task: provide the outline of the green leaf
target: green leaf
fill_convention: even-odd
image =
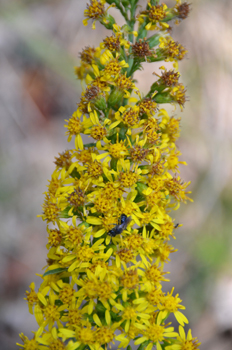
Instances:
[[[138,182],[137,183],[137,189],[140,194],[144,194],[142,192],[148,188],[148,186],[142,183]]]
[[[100,301],[98,301],[98,303],[96,305],[96,311],[100,312],[101,313],[105,313],[105,311],[106,309]]]
[[[149,43],[149,47],[152,48],[155,46],[157,46],[159,43],[160,34],[154,34],[154,35],[148,38],[147,41]]]
[[[144,200],[145,198],[145,196],[140,194],[138,194],[134,200],[135,203],[138,203]]]
[[[115,170],[116,172],[117,168],[117,165],[118,159],[112,158],[110,163],[111,169]]]
[[[150,340],[146,341],[139,346],[137,350],[144,350],[145,347],[149,344]]]
[[[43,275],[43,277],[54,274],[58,274],[62,272],[67,271],[67,268],[56,268],[58,269],[50,270],[46,271]]]
[[[71,208],[71,206],[66,207],[63,211],[60,212],[59,217],[62,218],[69,218],[73,217],[68,214],[68,213]]]
[[[91,147],[96,147],[96,143],[89,143],[87,144],[86,144],[83,146],[88,148]]]
[[[80,175],[76,168],[74,168],[70,175],[71,177],[80,179],[81,176]]]

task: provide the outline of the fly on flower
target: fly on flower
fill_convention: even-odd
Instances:
[[[122,214],[120,219],[121,221],[121,223],[119,224],[115,224],[115,227],[108,232],[108,233],[111,237],[115,237],[117,234],[121,234],[127,227],[131,220],[132,219],[128,217],[124,214]]]

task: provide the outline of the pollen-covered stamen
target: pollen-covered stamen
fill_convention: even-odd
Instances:
[[[136,234],[132,234],[124,239],[123,241],[124,243],[129,249],[136,250],[140,247],[141,247],[144,241],[143,237],[138,234],[134,233]]]
[[[157,249],[156,253],[158,257],[159,257],[161,262],[168,263],[168,261],[170,261],[169,257],[170,253],[176,252],[177,250],[178,249],[174,249],[170,244],[169,246],[167,242],[166,243],[160,246],[159,245],[159,249]]]
[[[122,318],[126,320],[131,320],[136,321],[137,319],[137,314],[136,310],[132,307],[131,306],[127,306],[123,311]]]
[[[173,230],[174,226],[172,222],[168,222],[162,225],[160,225],[161,230],[159,232],[160,237],[165,240],[170,240],[170,236],[175,239],[173,232]]]
[[[81,343],[91,345],[95,343],[95,335],[96,331],[93,331],[90,326],[88,327],[78,328],[76,331],[76,335],[77,341],[80,341]]]
[[[185,307],[179,304],[183,301],[179,298],[179,294],[176,294],[176,296],[172,296],[174,289],[173,287],[172,290],[169,294],[169,292],[161,298],[159,308],[161,310],[166,310],[173,313],[179,310],[180,309],[185,309]]]
[[[159,176],[163,174],[164,170],[164,164],[160,162],[156,163],[158,164],[152,165],[152,166],[149,172],[149,174],[153,177],[154,175],[158,175]]]
[[[159,304],[164,294],[160,288],[154,288],[147,294],[146,298],[148,301],[154,305],[155,305]]]
[[[24,345],[19,344],[25,349],[27,349],[38,350],[39,348],[39,342],[38,344],[37,340],[33,339],[30,340],[22,333],[18,335],[20,336],[20,337],[24,344]]]
[[[156,205],[161,201],[163,196],[162,193],[163,192],[154,192],[152,193],[146,197],[146,202],[148,207],[152,208]]]
[[[121,278],[121,282],[124,287],[128,289],[134,289],[138,286],[139,282],[139,277],[137,271],[138,270],[130,270],[126,272],[125,271]]]
[[[169,57],[173,59],[182,60],[187,52],[187,51],[182,45],[170,38],[168,39],[164,38],[161,40],[160,38],[161,43],[160,46],[164,51],[165,54]]]
[[[120,260],[125,261],[123,262],[127,263],[134,259],[135,254],[134,253],[132,250],[128,249],[124,248],[126,249],[121,249],[121,250],[117,252],[117,254],[120,258]]]
[[[133,45],[132,46],[132,52],[135,57],[146,57],[151,56],[155,53],[151,50],[150,49],[149,44],[146,40],[146,38],[142,39],[138,39],[140,40]]]
[[[74,68],[74,72],[77,77],[78,80],[83,80],[85,78],[88,71],[90,67],[89,68],[89,64],[86,63],[81,61],[81,65],[79,66],[75,66]]]
[[[88,175],[92,176],[93,177],[98,177],[102,175],[103,174],[103,170],[102,163],[96,160],[95,161],[87,165],[87,171]]]
[[[94,256],[94,252],[93,248],[90,247],[86,245],[80,247],[78,247],[75,252],[78,260],[81,262],[87,261],[85,262],[91,261],[92,257]]]
[[[110,144],[108,150],[111,155],[115,158],[117,159],[122,158],[128,153],[127,148],[124,143],[125,142],[121,141],[114,144]]]
[[[121,198],[121,197],[123,194],[123,190],[119,184],[117,183],[108,182],[105,186],[104,189],[104,196],[108,197],[110,199],[116,199]]]
[[[58,310],[58,306],[54,305],[47,305],[45,309],[43,310],[45,318],[48,319],[52,320],[53,322],[57,320],[59,320],[60,316],[60,312]]]
[[[146,272],[146,276],[148,280],[155,284],[157,284],[161,281],[168,281],[168,279],[166,279],[162,276],[168,272],[161,272],[159,268],[155,265],[153,265],[147,269]]]
[[[98,126],[93,126],[91,129],[91,134],[90,132],[91,137],[95,139],[96,140],[101,140],[107,135],[107,131],[106,128],[100,125],[96,125]]]
[[[86,148],[88,149],[85,149],[81,151],[79,151],[75,154],[77,159],[84,164],[89,163],[92,161],[92,154],[91,156],[92,149],[90,148]]]
[[[69,309],[68,314],[68,321],[67,326],[76,326],[74,327],[81,325],[81,321],[82,317],[80,310],[76,309]]]
[[[147,11],[148,13],[149,19],[153,21],[159,21],[163,20],[166,16],[166,12],[167,6],[164,4],[160,4],[162,5],[151,6],[149,10]]]
[[[74,245],[80,245],[82,243],[83,239],[83,232],[80,228],[71,226],[69,228],[64,235],[65,240],[69,241]]]
[[[67,133],[70,135],[76,135],[80,133],[81,133],[81,132],[83,128],[82,129],[82,124],[78,116],[76,115],[74,115],[69,119],[68,124],[67,126],[66,126],[68,130]]]
[[[92,85],[95,86],[99,87],[100,90],[110,90],[107,81],[103,80],[102,77],[97,77],[92,81]]]
[[[26,291],[26,299],[28,303],[32,305],[38,302],[38,298],[37,294],[34,289],[30,288],[31,289],[29,293],[29,291]]]
[[[106,270],[108,269],[108,267],[107,263],[106,263],[103,261],[95,261],[97,262],[92,262],[90,268],[89,266],[89,270],[93,273],[97,272],[96,271],[96,269],[100,268],[99,267]]]
[[[72,301],[75,291],[71,286],[67,284],[68,285],[64,285],[64,287],[60,290],[59,294],[59,298],[63,303],[64,304],[70,304]]]
[[[161,342],[165,339],[164,336],[165,329],[164,326],[156,324],[153,324],[149,326],[146,331],[145,334],[151,341],[156,342]]]
[[[131,171],[127,172],[121,172],[118,179],[122,186],[128,188],[133,186],[138,180],[138,174],[135,173]]]
[[[132,324],[131,323],[128,333],[128,335],[130,339],[135,339],[135,337],[139,334],[140,334],[141,331],[136,327]]]
[[[62,186],[62,180],[57,178],[58,177],[52,177],[52,178],[49,182],[48,188],[49,194],[55,196],[56,192],[57,192],[58,188]]]
[[[178,16],[180,19],[184,19],[187,18],[190,10],[190,4],[189,4],[186,2],[184,2],[184,3],[177,6],[176,7],[178,11]]]
[[[133,88],[134,84],[131,79],[130,77],[126,77],[126,72],[123,76],[123,74],[119,75],[116,81],[116,85],[119,89],[123,90],[126,89],[124,90],[129,90]]]
[[[56,229],[48,229],[48,235],[49,233],[48,239],[48,243],[52,246],[56,247],[59,246],[62,240],[62,232],[61,234],[60,230]]]
[[[155,113],[157,109],[157,103],[150,98],[144,98],[141,102],[140,101],[138,105],[139,107],[139,114],[141,117],[144,113],[145,114],[151,115]]]
[[[179,201],[181,201],[185,203],[187,199],[191,199],[187,196],[188,193],[192,193],[189,191],[185,191],[185,190],[188,186],[190,183],[191,182],[186,183],[182,182],[182,180],[178,177],[179,178],[175,178],[168,180],[165,181],[165,186],[168,190],[170,195],[171,195],[177,199]]]
[[[61,340],[57,339],[53,341],[51,341],[53,342],[49,344],[49,350],[65,350],[66,346],[65,347],[65,342],[64,344]],[[35,349],[30,348],[33,350]]]
[[[144,240],[143,245],[142,247],[146,254],[146,255],[150,256],[148,255],[154,254],[155,250],[158,249],[159,245],[158,241],[156,241],[150,238],[146,238],[148,239]]]
[[[180,106],[183,106],[185,104],[186,100],[186,90],[184,86],[182,85],[184,84],[178,84],[178,85],[174,87],[172,91],[170,93],[171,96],[177,101]]]
[[[57,200],[54,196],[49,196],[51,195],[46,194],[45,200],[43,206],[43,213],[42,218],[48,222],[55,222],[56,219],[58,219],[60,210],[56,204]]]
[[[71,159],[71,155],[69,151],[67,149],[66,151],[62,153],[58,153],[59,155],[59,157],[55,157],[55,162],[54,162],[57,167],[61,168],[65,168],[67,170],[70,166],[72,163]]]
[[[148,185],[156,192],[161,191],[161,190],[164,186],[164,180],[159,176],[150,176],[149,174],[148,181]]]
[[[107,37],[103,40],[103,41],[105,45],[105,47],[109,49],[111,52],[115,51],[119,51],[120,49],[120,42],[119,38],[112,35],[113,36]]]
[[[177,118],[171,117],[164,130],[164,133],[167,133],[169,138],[171,142],[175,142],[178,137],[179,137],[180,133],[180,126],[179,128],[181,118]]]
[[[104,8],[104,3],[96,0],[90,0],[90,4],[87,4],[87,10],[85,10],[85,16],[90,18],[93,19],[97,19],[101,18],[104,14],[105,13]]]
[[[136,145],[136,146],[130,149],[130,154],[131,158],[135,163],[140,162],[141,162],[145,159],[149,152],[149,150],[142,147],[138,145]]]
[[[92,299],[96,298],[97,294],[97,286],[98,286],[96,282],[88,280],[87,281],[87,277],[84,281],[84,285],[83,287],[84,293],[86,297]]]
[[[159,129],[157,121],[155,118],[149,118],[144,124],[143,126],[145,135],[147,135],[147,140],[148,138],[149,143],[155,143],[159,140],[160,134],[157,132]]]
[[[85,62],[89,64],[91,64],[94,58],[94,53],[95,55],[96,49],[93,47],[88,47],[90,46],[86,47],[85,47],[79,55],[79,56],[81,60],[81,61]]]
[[[109,283],[105,282],[101,282],[97,287],[97,291],[99,298],[107,300],[109,299],[111,295],[113,290],[112,291],[112,287]]]
[[[117,76],[121,71],[122,66],[121,66],[119,61],[117,60],[119,59],[114,59],[110,61],[105,67],[104,72],[106,75],[106,76],[108,75],[113,76]]]
[[[138,109],[132,109],[131,107],[131,109],[125,112],[122,116],[123,122],[127,125],[131,127],[139,123],[140,118],[139,117],[139,113]]]
[[[141,225],[145,225],[144,226],[148,224],[152,221],[153,217],[153,214],[149,212],[145,212],[144,214],[143,212],[143,218],[141,218]]]
[[[199,347],[201,344],[198,340],[197,338],[193,338],[190,340],[183,340],[181,343],[181,349],[186,350],[199,350]]]
[[[100,327],[102,328],[98,328],[95,335],[96,339],[96,342],[101,345],[106,344],[108,344],[113,341],[114,337],[114,331],[106,327]]]
[[[74,190],[71,194],[68,195],[67,199],[70,204],[76,208],[83,205],[85,201],[85,196],[83,190],[79,188],[75,189]]]
[[[108,198],[101,193],[97,198],[94,203],[96,210],[102,213],[106,213],[112,210],[113,204],[113,200],[109,198]]]

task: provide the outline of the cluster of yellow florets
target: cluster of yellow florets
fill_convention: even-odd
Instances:
[[[178,295],[174,295],[174,288],[168,293],[162,292],[162,283],[168,280],[163,272],[164,264],[170,261],[169,255],[176,250],[169,243],[171,237],[175,238],[174,231],[177,227],[169,213],[178,208],[180,203],[188,201],[187,183],[183,182],[178,174],[179,158],[180,154],[175,143],[179,135],[180,118],[170,117],[165,109],[161,108],[161,103],[178,103],[181,107],[185,101],[185,88],[178,82],[180,75],[177,70],[177,61],[183,58],[186,50],[171,38],[168,21],[174,20],[179,21],[188,15],[189,5],[176,0],[176,6],[170,8],[156,0],[150,1],[144,11],[140,10],[136,17],[137,1],[119,1],[91,0],[87,7],[84,24],[90,20],[99,21],[113,33],[96,48],[86,47],[80,55],[81,63],[76,69],[77,77],[86,83],[78,108],[66,123],[68,141],[75,137],[75,149],[66,150],[55,159],[56,168],[52,175],[45,197],[42,217],[48,224],[48,260],[42,283],[37,293],[33,282],[26,294],[30,312],[34,315],[39,326],[32,340],[21,334],[24,345],[19,345],[27,350],[78,350],[104,350],[112,343],[119,342],[118,346],[125,348],[132,341],[142,349],[151,350],[155,345],[157,350],[197,350],[199,345],[197,338],[192,338],[191,330],[186,337],[183,327],[188,321],[182,312],[184,308]],[[173,69],[168,71],[162,65],[160,74],[145,96],[141,95],[133,79],[134,72],[142,67],[143,62],[162,61],[173,61]],[[126,21],[126,25],[120,28],[106,10],[105,3],[118,8]],[[179,324],[179,332],[175,331],[168,318],[172,313]],[[82,135],[90,136],[90,143],[84,145]],[[137,22],[138,32],[133,30]],[[150,37],[150,31],[155,31]]]

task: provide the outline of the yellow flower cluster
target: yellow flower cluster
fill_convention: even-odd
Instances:
[[[21,334],[23,345],[17,344],[26,350],[88,350],[102,350],[116,342],[117,346],[124,348],[132,341],[142,350],[151,350],[154,346],[158,350],[197,350],[199,345],[197,338],[192,338],[190,330],[186,336],[183,326],[189,322],[181,311],[185,309],[178,294],[174,295],[174,288],[166,294],[162,289],[162,283],[168,280],[164,271],[164,264],[170,261],[169,255],[175,250],[170,243],[170,238],[175,238],[174,232],[177,227],[169,213],[177,209],[181,203],[189,200],[187,188],[189,184],[182,181],[179,175],[179,161],[180,152],[175,143],[179,135],[180,118],[170,117],[165,109],[159,106],[163,103],[177,103],[182,107],[185,101],[185,90],[179,79],[177,61],[183,58],[186,50],[171,38],[169,20],[178,22],[188,16],[189,5],[178,0],[172,9],[156,0],[148,2],[145,10],[141,10],[137,0],[91,0],[85,12],[85,25],[92,19],[94,29],[96,20],[110,30],[112,35],[105,38],[98,48],[86,47],[80,55],[81,65],[75,68],[77,77],[82,81],[84,89],[77,109],[66,123],[68,140],[75,139],[75,149],[67,150],[54,159],[56,167],[51,177],[45,197],[42,218],[47,222],[48,242],[48,259],[45,273],[41,275],[42,281],[37,293],[33,282],[26,294],[30,313],[34,314],[39,327],[31,340]],[[142,69],[142,62],[173,61],[173,69],[169,71],[162,65],[160,74],[145,96],[141,94],[133,77],[135,71]],[[111,6],[116,7],[125,18],[126,24],[120,28],[108,11]],[[179,332],[172,327],[168,317],[173,314],[180,325]],[[90,143],[83,145],[83,135],[90,136]],[[134,30],[136,24],[139,30]]]

